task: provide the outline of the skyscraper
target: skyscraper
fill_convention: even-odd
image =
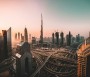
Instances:
[[[59,46],[59,32],[57,32],[55,33],[56,39],[56,45]]]
[[[71,38],[72,36],[70,30],[68,35],[66,35],[67,45],[68,46],[72,45],[71,44]]]
[[[73,35],[71,39],[71,44],[74,44],[76,41],[76,39]]]
[[[3,36],[3,53],[4,51],[3,55],[4,59],[8,58],[8,51],[7,47],[8,49],[7,44],[7,31],[6,30],[2,30]]]
[[[17,33],[15,33],[15,39],[17,39]]]
[[[11,26],[7,31],[7,44],[8,50],[9,54],[8,52],[9,56],[11,56],[12,47],[12,43],[11,32]]]
[[[21,32],[21,42],[24,42],[24,37]]]
[[[18,32],[18,40],[20,40],[20,32]]]
[[[41,46],[43,46],[43,18],[41,13],[41,29],[40,40]]]
[[[22,39],[22,32],[21,34],[21,41]]]
[[[84,42],[80,44],[77,51],[78,59],[78,68],[77,73],[78,77],[90,77],[90,36],[85,40],[84,41]]]
[[[64,43],[64,33],[62,31],[60,35],[61,37],[61,42],[60,43],[62,47]]]
[[[69,32],[69,47],[71,44],[71,35],[72,37],[70,30]]]
[[[29,77],[31,75],[32,71],[32,57],[30,49],[30,44],[27,42],[22,42],[16,46],[18,47],[17,50],[18,53],[16,53],[16,77]]]
[[[27,42],[28,42],[28,35],[27,28],[25,26],[24,33],[24,41]]]
[[[11,28],[7,29],[9,30],[2,30],[2,35],[0,35],[0,61],[4,61],[2,60],[9,58],[11,54],[11,48],[12,50],[11,45]]]
[[[55,42],[54,39],[55,41],[54,34],[55,33],[52,33],[52,44],[55,44]]]
[[[36,44],[36,37],[32,37],[32,44]]]
[[[66,38],[66,43],[67,47],[69,44],[68,39],[69,41],[69,35],[67,33]]]
[[[80,40],[80,34],[79,34],[77,35],[76,36],[76,42],[78,42],[79,44]]]

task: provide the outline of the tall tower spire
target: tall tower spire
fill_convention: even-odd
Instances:
[[[41,30],[40,41],[41,45],[43,45],[43,21],[42,12],[41,15]]]

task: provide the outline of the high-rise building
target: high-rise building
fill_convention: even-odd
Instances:
[[[20,32],[18,32],[18,40],[20,40]]]
[[[55,40],[54,33],[52,33],[52,44],[54,45],[55,44]]]
[[[32,70],[32,56],[30,50],[30,44],[27,42],[20,42],[22,43],[18,44],[17,48],[16,59],[16,77],[30,77]]]
[[[85,39],[84,36],[79,37],[81,38],[80,41],[81,43],[84,42]]]
[[[8,53],[7,40],[7,31],[6,30],[2,30],[4,42],[3,50],[5,53],[4,52],[5,58],[8,58]]]
[[[80,40],[80,34],[79,34],[77,35],[76,36],[76,42],[78,42],[79,44]]]
[[[68,33],[66,36],[66,44],[68,47],[69,43],[68,42],[69,38]]]
[[[21,42],[24,42],[24,37],[21,32]]]
[[[62,31],[60,35],[61,37],[60,45],[63,46],[64,42],[64,33]]]
[[[78,48],[77,52],[78,58],[78,68],[77,73],[78,77],[90,77],[90,35]]]
[[[32,37],[31,39],[31,34],[29,34],[28,43],[29,41],[31,44],[32,39],[31,41]]]
[[[32,44],[36,44],[36,37],[32,37]]]
[[[40,40],[41,46],[43,46],[43,18],[41,13],[41,29]]]
[[[71,38],[72,36],[70,30],[68,35],[66,35],[67,46],[70,46],[71,44]]]
[[[69,33],[69,41],[68,39],[69,43],[69,47],[71,44],[71,38],[72,36],[70,30]]]
[[[21,39],[22,37],[22,32],[21,34]]]
[[[17,39],[17,33],[15,33],[15,39]]]
[[[56,39],[56,45],[59,46],[59,32],[57,32],[55,33]]]
[[[11,45],[12,47],[11,42],[11,28],[7,29],[9,30],[2,30],[2,35],[0,37],[0,61],[4,61],[2,60],[9,58],[11,54],[11,49],[12,49]]]
[[[27,28],[25,26],[24,33],[24,41],[27,42],[28,42],[28,35]]]
[[[76,41],[76,39],[73,35],[71,39],[71,44],[74,44]]]
[[[24,42],[24,36],[22,36],[21,42]]]
[[[9,54],[8,52],[8,54],[11,55],[12,48],[12,44],[11,31],[11,26],[7,31],[7,45]]]

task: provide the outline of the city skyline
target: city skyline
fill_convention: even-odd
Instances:
[[[15,32],[19,32],[23,33],[24,32],[25,24],[28,30],[28,33],[32,34],[32,36],[40,37],[41,18],[40,17],[42,12],[43,18],[43,25],[44,33],[44,37],[51,36],[53,32],[57,31],[59,32],[63,31],[66,34],[68,34],[69,30],[75,37],[75,35],[80,34],[83,36],[88,37],[88,33],[90,28],[90,24],[89,22],[90,18],[89,13],[90,15],[90,8],[89,10],[90,4],[89,6],[90,1],[89,0],[85,1],[84,0],[80,1],[76,0],[71,1],[71,0],[66,1],[66,0],[48,0],[22,0],[24,1],[18,0],[19,1],[13,0],[14,1],[7,0],[7,1],[5,0],[1,1],[0,2],[0,33],[2,29],[9,29],[7,28],[12,27],[13,35]]]

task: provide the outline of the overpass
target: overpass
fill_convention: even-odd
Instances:
[[[32,53],[34,56],[36,60],[38,57],[38,61],[36,62],[38,62],[40,66],[38,68],[30,77],[34,77],[38,74],[41,69],[43,69],[49,73],[49,74],[53,74],[55,76],[67,77],[67,75],[70,76],[75,75],[76,77],[76,73],[77,69],[76,71],[77,66],[77,62],[75,56],[76,58],[76,54],[69,51],[65,49],[61,49],[55,50],[57,49],[53,50],[49,51],[51,50],[47,51],[49,50],[45,51],[46,50],[40,50],[40,52],[38,48],[38,51],[35,51],[35,49]],[[63,70],[65,71],[62,71]]]
[[[48,61],[51,56],[56,53],[58,52],[56,50],[55,52],[49,55],[43,63],[41,62],[40,62],[42,65],[29,77],[34,77],[36,74],[37,76],[37,74],[45,65]],[[39,57],[39,61],[42,61],[40,59]],[[36,57],[35,54],[34,56]],[[41,55],[41,54],[40,53],[40,55]],[[45,56],[45,55],[44,54],[44,56]]]

